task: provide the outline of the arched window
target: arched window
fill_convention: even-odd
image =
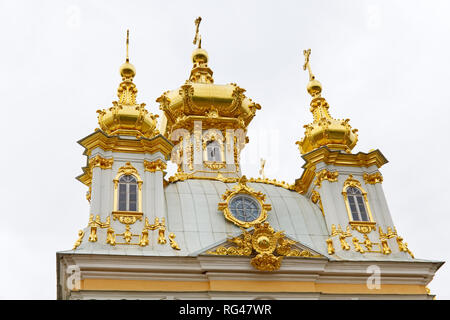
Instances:
[[[120,167],[115,178],[113,179],[114,185],[114,189],[113,212],[134,212],[133,215],[142,215],[142,186],[143,182],[138,173],[137,169],[130,164],[128,161],[124,166]]]
[[[122,175],[119,180],[119,196],[118,200],[119,202],[118,207],[119,211],[137,211],[137,194],[138,186],[136,178],[132,175]]]
[[[367,196],[367,192],[363,189],[360,182],[351,175],[349,175],[347,179],[344,183],[342,193],[344,197],[346,207],[349,219],[351,225],[359,223],[359,225],[364,224],[362,225],[370,226],[375,225],[372,215]]]
[[[219,144],[217,141],[213,140],[213,141],[208,142],[206,149],[207,153],[207,161],[216,162],[220,162],[221,160],[221,152]]]
[[[369,219],[365,205],[363,195],[362,193],[358,188],[354,187],[349,187],[345,190],[347,191],[347,196],[348,202],[353,220],[354,221],[369,221]]]

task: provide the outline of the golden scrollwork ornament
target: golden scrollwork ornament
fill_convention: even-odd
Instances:
[[[313,253],[306,249],[300,250],[291,248],[296,242],[290,239],[286,238],[283,231],[275,231],[267,222],[254,225],[253,234],[244,230],[242,235],[227,240],[234,245],[228,247],[220,246],[213,251],[208,251],[207,254],[220,255],[226,255],[249,256],[256,254],[250,262],[253,267],[261,271],[275,271],[280,268],[283,257],[290,256],[316,258],[321,256]]]

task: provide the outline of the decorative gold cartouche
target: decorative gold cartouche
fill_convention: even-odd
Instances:
[[[305,130],[305,135],[301,141],[297,141],[301,155],[326,145],[329,149],[342,150],[345,152],[350,153],[358,141],[357,129],[352,129],[349,123],[349,119],[342,120],[332,118],[328,112],[329,106],[326,100],[321,96],[322,90],[322,84],[316,79],[311,70],[309,59],[311,50],[304,50],[305,62],[303,69],[309,71],[309,81],[307,87],[307,91],[312,97],[311,106],[310,110],[314,118],[313,122],[304,126]]]
[[[106,110],[98,110],[98,122],[101,129],[109,135],[124,135],[149,138],[157,134],[156,127],[156,121],[157,115],[150,114],[145,108],[145,103],[137,104],[136,101],[137,90],[136,86],[133,82],[133,79],[136,74],[136,69],[129,61],[128,49],[129,45],[129,32],[127,29],[126,50],[126,61],[119,69],[122,80],[118,89],[118,96],[119,100],[113,102],[113,107]]]

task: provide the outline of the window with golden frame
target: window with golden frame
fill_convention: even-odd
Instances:
[[[129,161],[123,167],[119,168],[118,172],[114,180],[114,198],[113,213],[124,212],[134,212],[137,214],[142,214],[142,180],[139,175],[135,167],[133,167]]]
[[[374,222],[367,197],[367,193],[361,186],[361,184],[358,180],[354,179],[352,175],[349,175],[348,179],[344,183],[342,194],[343,194],[344,198],[349,219],[350,222]]]

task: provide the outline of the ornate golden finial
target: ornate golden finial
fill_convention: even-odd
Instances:
[[[321,96],[322,86],[320,82],[316,80],[311,70],[310,61],[311,49],[303,50],[305,58],[303,69],[309,71],[309,81],[307,85],[307,91],[312,97],[310,112],[312,112],[314,119],[313,123],[305,125],[305,135],[302,140],[296,142],[299,146],[300,153],[304,154],[321,147],[326,146],[331,149],[342,150],[350,154],[352,148],[356,145],[358,138],[356,133],[358,129],[352,129],[349,123],[349,119],[336,119],[332,118],[328,110],[329,106],[326,100]]]
[[[208,54],[205,50],[201,48],[201,37],[199,33],[199,26],[202,19],[203,18],[199,17],[195,20],[196,30],[195,36],[193,42],[194,45],[198,43],[198,47],[193,50],[192,56],[193,68],[189,77],[189,81],[197,83],[213,83],[214,81],[212,77],[213,71],[209,68],[207,63],[209,59]]]
[[[109,135],[121,135],[150,138],[156,135],[157,115],[150,114],[145,108],[145,103],[137,104],[136,99],[138,90],[132,80],[136,74],[136,69],[129,61],[129,30],[127,30],[126,39],[126,61],[121,65],[119,69],[122,80],[117,90],[118,101],[113,101],[113,106],[107,109],[97,110],[100,129]]]
[[[310,95],[314,98],[316,98],[320,97],[320,94],[322,90],[322,87],[319,81],[315,80],[315,76],[312,73],[309,60],[311,52],[311,48],[303,51],[303,53],[305,57],[305,62],[303,66],[304,70],[308,69],[309,75],[309,82],[307,86],[307,90]]]
[[[196,29],[195,36],[193,42],[194,46],[198,41],[198,48],[201,48],[201,36],[199,34],[199,26],[201,22],[202,18],[200,17],[198,17],[195,21]]]
[[[129,30],[127,30],[126,45],[126,60],[124,64],[120,67],[120,73],[122,77],[123,81],[129,80],[131,81],[134,77],[136,73],[136,70],[134,66],[130,63],[129,62]]]

